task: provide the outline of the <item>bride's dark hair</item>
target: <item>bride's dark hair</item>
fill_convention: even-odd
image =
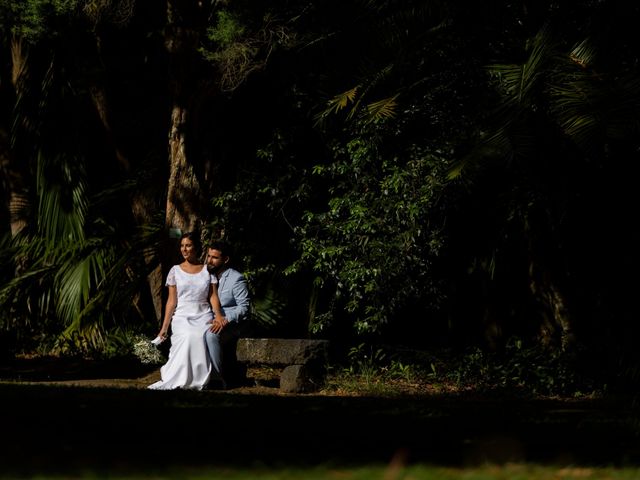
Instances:
[[[191,241],[195,249],[197,255],[200,256],[202,252],[202,242],[199,233],[195,231],[186,232],[181,235],[180,240],[187,238]]]

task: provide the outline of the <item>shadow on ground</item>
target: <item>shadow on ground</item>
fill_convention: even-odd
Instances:
[[[147,375],[157,369],[157,366],[143,364],[133,358],[120,358],[115,360],[89,361],[85,359],[72,357],[68,358],[48,357],[42,357],[6,359],[0,363],[0,379],[4,379],[16,381],[57,381],[99,379],[135,379]]]
[[[73,474],[89,470],[95,472],[159,472],[166,468],[221,466],[289,466],[386,464],[399,454],[406,455],[406,461],[460,466],[509,461],[600,466],[636,466],[640,464],[640,443],[637,412],[630,401],[609,399],[572,401],[469,397],[448,395],[392,398],[376,398],[238,393],[234,391],[151,391],[140,388],[85,387],[45,383],[0,382],[1,414],[0,472],[6,475],[27,476],[44,473]]]

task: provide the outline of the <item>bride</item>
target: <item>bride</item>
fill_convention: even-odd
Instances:
[[[170,324],[172,329],[170,350],[167,362],[160,368],[161,380],[149,385],[148,389],[167,390],[180,388],[201,390],[208,384],[212,373],[212,368],[204,335],[211,326],[215,312],[216,317],[224,317],[217,293],[217,278],[209,273],[206,265],[199,261],[200,242],[196,233],[190,232],[181,236],[180,251],[184,261],[178,265],[174,265],[167,275],[168,297],[166,304],[164,320],[158,336],[166,340]]]

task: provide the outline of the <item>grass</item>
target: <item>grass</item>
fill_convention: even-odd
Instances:
[[[362,344],[352,347],[347,353],[344,362],[330,367],[326,391],[350,395],[383,395],[388,396],[444,394],[451,393],[483,394],[503,392],[510,396],[523,396],[531,398],[592,398],[607,395],[608,384],[599,367],[593,365],[593,359],[585,360],[572,354],[546,349],[540,346],[525,347],[517,340],[508,343],[504,351],[500,353],[485,352],[477,348],[459,352],[444,350],[428,352],[424,351]]]
[[[547,466],[524,464],[512,464],[500,465],[488,464],[476,467],[445,467],[429,465],[405,465],[392,463],[388,465],[377,465],[347,468],[337,468],[326,466],[303,468],[292,468],[285,466],[278,468],[255,467],[247,468],[174,468],[141,472],[103,472],[90,470],[63,475],[47,474],[31,477],[50,480],[76,478],[108,478],[125,480],[144,479],[152,479],[209,480],[214,479],[237,480],[255,479],[264,480],[402,480],[591,480],[635,480],[640,478],[640,468],[588,468],[573,466]]]
[[[634,396],[614,397],[606,392],[587,394],[540,394],[540,387],[549,386],[549,370],[543,367],[523,388],[519,383],[502,385],[505,376],[517,372],[517,364],[493,364],[477,353],[461,358],[428,357],[419,359],[362,346],[351,350],[347,363],[331,367],[323,391],[301,395],[279,395],[277,388],[249,388],[220,392],[153,392],[123,381],[121,385],[92,379],[135,379],[150,372],[125,360],[109,364],[34,358],[0,367],[0,478],[245,479],[374,479],[389,480],[452,479],[476,480],[511,479],[640,479],[640,418]],[[278,370],[265,369],[251,373],[262,384],[271,387]],[[53,383],[51,380],[90,379],[87,383]]]
[[[574,401],[488,398],[444,394],[401,397],[318,395],[264,395],[215,391],[195,392],[179,391],[157,392],[136,388],[81,387],[38,383],[0,382],[0,426],[0,477],[7,478],[356,478],[380,479],[503,479],[637,478],[639,443],[636,411],[632,404],[586,398]]]

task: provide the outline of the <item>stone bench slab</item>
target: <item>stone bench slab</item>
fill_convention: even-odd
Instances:
[[[238,361],[253,364],[263,364],[284,366],[293,365],[305,365],[318,362],[322,363],[326,363],[328,355],[328,340],[291,339],[271,338],[239,338],[236,351]]]
[[[268,338],[239,338],[236,348],[236,357],[238,362],[247,364],[276,366],[283,367],[280,377],[280,391],[287,393],[302,393],[309,392],[319,389],[324,382],[324,375],[328,359],[328,340],[322,340]]]

